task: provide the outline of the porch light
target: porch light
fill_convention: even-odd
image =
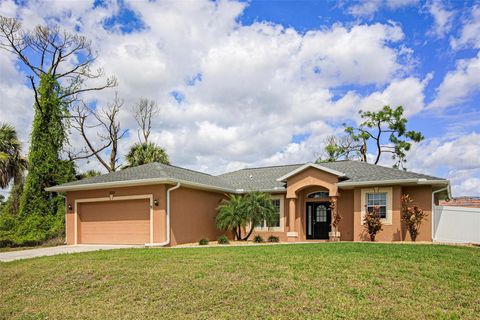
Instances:
[[[68,204],[68,210],[71,211],[72,211],[72,205],[70,204]]]
[[[159,205],[159,202],[156,198],[154,201],[154,205],[157,206]]]

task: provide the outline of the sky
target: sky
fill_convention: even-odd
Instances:
[[[89,37],[98,56],[94,66],[103,68],[106,75],[115,75],[119,84],[115,89],[86,93],[81,98],[98,108],[107,105],[117,93],[125,102],[120,115],[121,125],[130,132],[120,145],[122,156],[137,139],[136,126],[131,110],[140,97],[156,100],[162,113],[155,119],[151,140],[165,148],[173,164],[214,174],[249,167],[312,162],[324,148],[326,136],[343,134],[343,123],[359,123],[358,110],[379,110],[383,105],[404,106],[409,129],[423,132],[425,140],[413,146],[407,157],[406,169],[451,179],[453,196],[480,195],[480,1],[426,1],[404,0],[338,1],[69,1],[22,1],[0,0],[0,15],[19,18],[27,30],[39,24],[57,24],[65,29]],[[15,126],[27,152],[33,112],[33,93],[26,78],[28,71],[8,52],[0,50],[0,122],[8,122]],[[78,162],[79,170],[102,169],[96,160]],[[71,148],[78,150],[82,145],[81,139],[73,133],[70,138]],[[392,165],[390,157],[386,155],[380,160],[383,165]],[[98,128],[88,133],[95,140]]]

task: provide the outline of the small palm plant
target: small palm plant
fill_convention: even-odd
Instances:
[[[383,225],[381,221],[380,214],[379,215],[380,208],[377,206],[375,206],[372,211],[369,211],[366,206],[366,212],[363,220],[366,230],[369,235],[372,242],[375,241],[376,235],[378,232],[382,230]]]
[[[236,239],[241,241],[242,223],[242,214],[244,202],[242,196],[236,195],[229,195],[228,198],[222,200],[221,205],[217,208],[218,212],[216,218],[216,225],[219,229],[233,232]]]
[[[253,191],[243,196],[235,195],[230,195],[225,199],[220,204],[216,218],[216,224],[219,229],[230,231],[234,233],[236,239],[246,241],[252,234],[256,225],[265,220],[268,226],[272,225],[275,221],[276,215],[276,210],[270,195],[262,192]],[[244,237],[242,237],[242,229],[246,229],[248,225],[250,229]]]
[[[249,232],[242,240],[246,240],[250,237],[254,230],[255,226],[264,221],[266,222],[267,226],[271,226],[274,222],[277,214],[276,210],[270,195],[266,193],[262,192],[255,191],[249,193],[245,195],[244,199],[245,201],[244,205],[246,222],[249,224],[250,228]]]

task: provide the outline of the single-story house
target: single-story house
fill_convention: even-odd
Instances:
[[[432,241],[432,229],[431,216],[432,204],[450,196],[450,186],[448,180],[417,173],[355,161],[338,161],[319,164],[309,163],[244,169],[219,175],[212,175],[179,167],[157,163],[148,164],[52,187],[48,191],[66,193],[66,240],[68,244],[122,244],[173,245],[196,242],[203,237],[213,240],[225,232],[216,228],[215,218],[219,204],[229,194],[243,194],[253,190],[270,193],[279,214],[275,226],[258,225],[254,233],[267,237],[271,235],[278,236],[281,241],[305,241],[330,238],[332,210],[336,210],[343,217],[338,228],[341,241],[363,241],[368,239],[362,220],[365,212],[374,206],[379,206],[384,229],[376,236],[378,241],[401,241],[410,239],[405,226],[401,221],[401,194],[409,194],[428,215],[423,222],[417,241]]]

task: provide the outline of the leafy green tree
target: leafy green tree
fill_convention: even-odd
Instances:
[[[375,158],[374,163],[377,164],[384,153],[389,153],[396,162],[394,167],[403,167],[406,162],[406,152],[410,150],[412,142],[421,142],[425,137],[419,132],[410,130],[409,132],[406,127],[408,121],[403,114],[404,110],[401,105],[393,109],[389,106],[384,106],[379,112],[365,111],[360,111],[359,114],[363,120],[358,127],[348,126],[345,130],[354,141],[358,142],[360,147],[359,151],[364,161],[367,161],[367,141],[373,141],[375,152]]]
[[[31,141],[28,157],[29,171],[24,183],[23,192],[20,198],[19,211],[15,216],[17,223],[15,238],[18,244],[37,243],[63,232],[64,224],[64,199],[60,195],[46,192],[45,188],[75,179],[73,162],[60,159],[60,155],[67,141],[67,125],[70,118],[68,107],[80,98],[79,94],[92,90],[96,91],[115,86],[117,81],[112,76],[99,86],[88,86],[86,81],[103,77],[103,69],[91,69],[96,57],[91,47],[91,41],[82,36],[62,30],[56,25],[38,26],[31,31],[24,29],[18,19],[0,16],[0,48],[12,54],[26,68],[34,96],[34,119],[30,137]]]
[[[264,221],[270,226],[274,223],[276,216],[276,210],[269,194],[256,191],[254,191],[242,196],[238,195],[231,195],[222,201],[218,209],[216,220],[216,224],[219,229],[231,231],[233,232],[237,240],[246,240],[250,237],[254,230],[255,226]],[[242,239],[242,229],[246,229],[248,225],[250,229]]]
[[[75,179],[73,163],[60,160],[60,155],[67,138],[63,118],[68,115],[67,106],[60,98],[62,89],[52,75],[41,75],[38,91],[38,103],[35,103],[35,112],[31,135],[30,150],[28,158],[29,172],[25,181],[24,190],[20,199],[19,215],[21,220],[18,230],[19,236],[24,242],[37,243],[57,235],[63,230],[62,223],[64,219],[64,201],[62,196],[45,191],[47,187],[64,183]]]
[[[1,124],[0,127],[0,188],[5,189],[10,183],[12,181],[16,184],[20,183],[23,178],[24,171],[26,170],[27,162],[21,155],[21,142],[17,139],[17,134],[13,126],[6,124]]]
[[[165,164],[170,164],[169,158],[165,150],[161,147],[151,142],[145,143],[138,143],[133,145],[126,156],[128,163],[127,167],[132,167],[136,166],[155,162],[159,162]]]

